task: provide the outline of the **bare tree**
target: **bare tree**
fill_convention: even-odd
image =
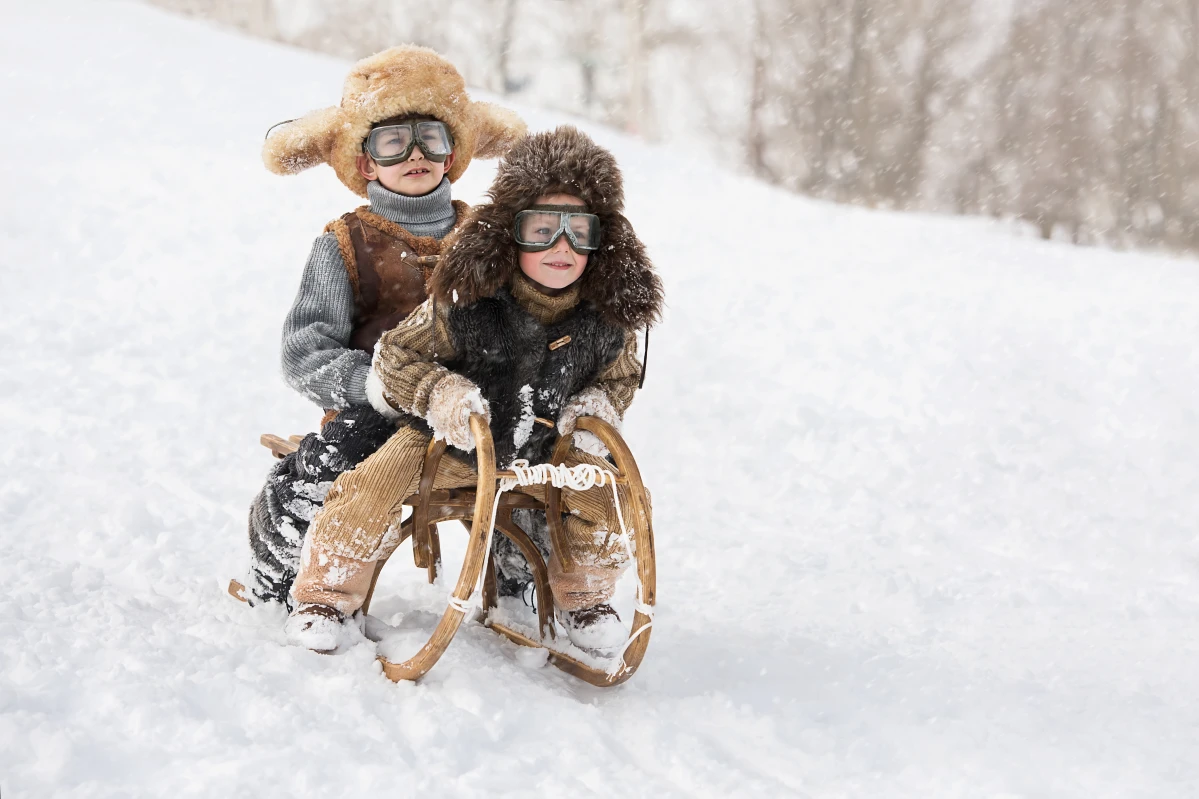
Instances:
[[[507,95],[519,90],[524,84],[513,79],[510,68],[510,55],[513,45],[513,38],[517,7],[517,0],[502,0],[500,30],[496,52],[497,57],[496,72],[499,93]]]
[[[768,165],[766,159],[767,137],[764,117],[767,98],[766,73],[768,52],[766,4],[769,0],[753,0],[753,35],[750,43],[751,65],[751,82],[746,127],[746,157],[755,175],[778,183],[778,177]]]
[[[1199,248],[1199,0],[1020,0],[1005,14],[986,0],[753,0],[733,4],[709,0],[454,0],[435,5],[398,4],[391,0],[319,0],[293,5],[269,0],[147,0],[351,59],[408,40],[444,51],[472,84],[614,124],[649,138],[684,138],[714,150],[736,140],[746,168],[762,179],[816,196],[870,205],[986,214],[1027,220],[1045,237],[1062,236],[1078,242]]]

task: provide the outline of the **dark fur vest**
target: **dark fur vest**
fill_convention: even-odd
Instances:
[[[506,287],[491,297],[482,299],[468,306],[450,309],[447,321],[458,355],[447,367],[476,383],[490,407],[492,434],[499,468],[507,468],[515,459],[524,458],[533,464],[548,461],[559,431],[536,420],[541,419],[555,424],[566,401],[595,381],[599,374],[619,356],[625,340],[624,330],[604,321],[593,305],[582,301],[568,317],[546,326],[519,305]],[[472,456],[450,447],[449,453],[474,460]]]

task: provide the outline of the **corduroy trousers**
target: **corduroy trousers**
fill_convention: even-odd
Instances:
[[[293,602],[329,605],[349,615],[362,606],[378,559],[389,557],[399,543],[399,516],[402,501],[417,492],[430,436],[410,428],[401,428],[357,467],[338,476],[326,498],[323,507],[311,523],[301,557],[299,574],[291,590]],[[558,553],[550,552],[549,575],[556,608],[569,611],[594,606],[611,598],[617,580],[627,564],[627,555],[619,536],[619,523],[610,486],[583,491],[563,490],[564,544],[575,567],[569,572],[563,571]],[[476,487],[478,476],[471,466],[449,456],[443,458],[433,488],[437,489]],[[603,459],[572,447],[566,462],[568,466],[584,463],[611,468]],[[545,487],[533,486],[514,489],[545,501]],[[623,507],[628,507],[624,488],[620,497]]]

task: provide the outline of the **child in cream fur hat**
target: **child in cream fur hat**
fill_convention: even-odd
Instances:
[[[395,425],[372,408],[365,392],[375,341],[427,299],[426,282],[446,236],[466,219],[467,205],[451,199],[451,186],[475,158],[499,158],[525,134],[525,125],[513,112],[469,98],[462,77],[450,62],[428,48],[400,45],[357,62],[346,79],[340,103],[273,127],[261,153],[268,170],[285,176],[327,163],[346,187],[369,202],[329,223],[313,245],[282,332],[282,367],[287,383],[327,412],[319,432],[305,436],[298,450],[276,463],[250,509],[249,534],[252,556],[244,598],[254,604],[273,601],[288,604],[306,531],[334,480],[372,454],[395,432]]]

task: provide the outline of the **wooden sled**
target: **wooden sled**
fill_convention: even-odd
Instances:
[[[479,475],[476,489],[433,490],[432,486],[447,445],[442,440],[430,440],[417,493],[402,502],[414,511],[400,527],[400,543],[411,537],[415,565],[426,571],[430,584],[436,580],[442,566],[438,522],[458,520],[469,532],[467,551],[449,604],[428,642],[413,656],[399,663],[379,656],[385,675],[393,681],[416,680],[428,672],[446,651],[461,624],[485,563],[491,565],[483,579],[482,602],[483,624],[521,646],[548,649],[548,658],[556,667],[595,686],[604,687],[626,682],[636,671],[648,648],[656,589],[655,556],[649,500],[635,460],[619,432],[597,417],[579,417],[577,428],[597,435],[612,455],[617,483],[627,489],[628,502],[622,506],[625,522],[633,534],[639,589],[639,602],[624,650],[607,670],[588,663],[556,647],[553,601],[548,579],[548,567],[535,544],[512,519],[512,511],[521,507],[545,510],[554,550],[562,553],[561,489],[546,485],[546,503],[524,494],[507,491],[501,496],[494,529],[517,545],[532,569],[537,598],[537,638],[489,618],[497,605],[495,564],[487,557],[488,527],[499,480],[515,474],[496,469],[493,443],[488,425],[481,415],[472,415],[470,424],[475,439]],[[296,449],[300,438],[265,435],[260,440],[279,458]],[[562,464],[571,446],[572,436],[559,437],[550,462]],[[367,613],[381,571],[388,560],[379,560],[362,611]],[[244,601],[242,585],[232,580],[228,592]],[[591,489],[611,491],[607,485]]]

